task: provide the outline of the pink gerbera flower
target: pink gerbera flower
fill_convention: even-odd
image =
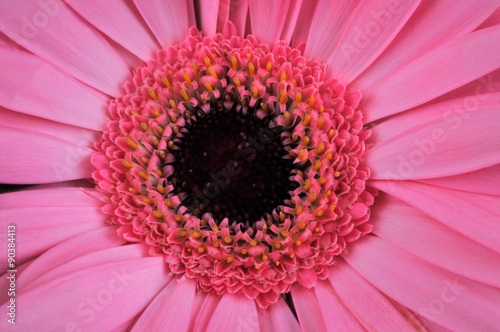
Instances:
[[[1,238],[7,252],[2,261],[2,330],[14,327],[29,331],[206,331],[494,331],[500,324],[500,87],[500,13],[498,1],[409,0],[405,1],[158,1],[17,1],[0,1],[3,17],[0,23],[1,88],[0,93],[1,143],[0,180],[4,184],[37,185],[1,195]]]

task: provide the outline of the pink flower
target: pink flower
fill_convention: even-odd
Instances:
[[[0,1],[3,17],[0,23],[1,88],[0,93],[0,183],[33,186],[1,195],[1,238],[7,251],[2,261],[2,331],[14,325],[23,330],[174,331],[402,331],[494,331],[500,324],[500,127],[500,13],[498,1],[411,0],[407,1],[196,1],[23,1]]]

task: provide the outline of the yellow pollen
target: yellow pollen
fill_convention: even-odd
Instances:
[[[247,54],[246,52],[246,56],[249,60],[252,56],[252,54],[248,52]]]
[[[149,179],[149,175],[145,172],[143,170],[139,170],[138,173],[139,176],[145,180],[148,180]]]
[[[204,253],[206,249],[205,250],[205,246],[202,246],[200,247],[196,250],[200,253]]]
[[[241,86],[241,82],[240,81],[237,77],[233,77],[233,80],[237,87]]]
[[[148,197],[142,196],[140,198],[141,201],[147,204],[151,204],[152,202]]]
[[[255,240],[251,240],[250,245],[254,247],[257,245],[257,241]]]
[[[255,269],[259,270],[260,268],[261,270],[261,266],[259,265],[255,265],[255,267],[254,265]]]
[[[332,160],[333,159],[333,155],[332,152],[328,152],[326,156],[327,160]]]
[[[296,92],[296,102],[299,103],[302,101],[302,94],[300,92]]]
[[[173,149],[175,146],[173,141],[169,141],[167,144],[167,146],[171,149]]]
[[[185,101],[189,101],[189,97],[186,91],[186,90],[183,89],[182,88],[180,92]]]
[[[213,226],[212,229],[212,230],[214,233],[219,232],[219,230],[217,226]]]
[[[162,150],[158,153],[160,154],[160,158],[163,160],[165,160],[166,156],[166,152]]]
[[[335,179],[336,178],[340,176],[340,172],[336,171],[334,174]]]
[[[295,241],[295,243],[298,247],[299,246],[303,243],[298,239]]]
[[[177,213],[174,217],[175,221],[178,222],[182,221],[182,216],[178,214]]]
[[[228,256],[226,259],[227,263],[232,263],[234,260],[232,256]]]
[[[285,71],[282,71],[280,78],[280,82],[282,82],[286,80],[287,76]]]
[[[309,101],[309,106],[313,107],[316,101],[316,100],[314,96],[315,95],[312,95]]]
[[[271,72],[273,67],[272,63],[270,62],[272,61],[269,61],[266,66],[266,70],[269,72]]]
[[[292,78],[291,82],[292,82],[294,86],[297,86],[297,84],[296,80]]]
[[[164,131],[163,127],[159,126],[158,127],[157,125],[156,130],[160,135],[162,135]]]
[[[333,211],[336,209],[337,205],[334,204],[330,206],[330,209]]]
[[[209,56],[205,57],[204,61],[205,65],[207,68],[211,66],[211,61],[209,57],[207,57]]]
[[[213,243],[213,247],[218,248],[220,246],[220,242],[218,241],[214,241]]]
[[[298,224],[298,228],[302,230],[303,229],[306,227],[306,223],[303,221]]]
[[[226,236],[224,239],[224,242],[228,244],[230,244],[233,240],[230,236]]]
[[[202,234],[200,234],[202,233],[198,231],[194,231],[190,234],[195,238],[200,238]]]
[[[254,98],[257,98],[259,94],[258,91],[258,89],[254,86],[251,87],[251,88],[253,95]]]
[[[320,228],[318,227],[317,226],[314,230],[315,234],[316,233],[320,232]]]
[[[277,243],[274,243],[274,246],[276,249],[280,249],[281,248],[281,244],[279,242],[275,242]]]
[[[198,74],[198,68],[194,62],[191,62],[191,65],[190,65],[193,70],[197,76]]]
[[[268,261],[269,260],[269,256],[267,254],[263,254],[262,256],[262,260],[264,261]]]
[[[280,265],[280,261],[275,261],[275,265],[278,266]]]
[[[232,54],[231,59],[232,65],[234,70],[237,70],[238,69],[238,65],[237,58],[233,55]]]
[[[153,211],[153,216],[156,218],[161,218],[163,217],[163,213],[160,212],[156,210]]]
[[[284,111],[283,116],[284,114],[285,121],[287,126],[291,125],[291,121],[292,121],[290,113],[288,111]]]
[[[307,156],[307,151],[305,149],[301,149],[299,153],[300,153],[300,159],[304,160],[304,157]]]
[[[122,163],[125,167],[129,168],[132,168],[133,166],[133,164],[128,161],[124,159],[123,161],[122,159]]]
[[[325,144],[322,142],[321,141],[317,149],[315,150],[316,154],[321,154],[319,153],[323,152],[324,148],[325,148]]]
[[[309,199],[310,202],[314,202],[316,200],[317,196],[318,195],[314,192],[311,192],[311,195]]]
[[[157,99],[158,101],[158,97],[156,93],[153,89],[148,89],[148,93],[152,99],[156,101]]]
[[[129,189],[129,193],[130,192],[134,194],[138,194],[140,192],[135,189],[136,188],[130,187]]]
[[[269,108],[267,104],[263,103],[261,103],[261,107],[263,111],[267,114],[269,114]]]
[[[331,139],[334,135],[335,134],[335,130],[334,129],[330,129],[328,133],[328,137]]]
[[[211,85],[207,80],[206,82],[205,80],[204,85],[209,92],[212,92],[213,90],[213,89]]]
[[[305,182],[303,186],[304,191],[305,190],[309,190],[309,189],[311,185],[310,181],[309,180],[305,180]]]
[[[152,108],[151,112],[152,112],[155,117],[159,117],[160,116],[160,112],[155,108]]]
[[[304,136],[302,140],[303,145],[305,146],[309,145],[310,142],[310,138],[308,136]]]
[[[179,128],[178,126],[174,126],[172,129],[176,135],[177,134],[179,133]],[[172,122],[174,122],[174,124],[177,120],[177,118],[173,116],[172,118]]]
[[[283,229],[281,232],[281,235],[284,237],[290,236],[288,235],[290,234],[288,230]]]
[[[185,70],[183,70],[183,76],[186,82],[189,84],[191,83],[191,79],[187,71]]]
[[[165,188],[160,184],[157,185],[157,189],[161,194],[165,194],[166,192]]]
[[[299,205],[298,207],[297,205],[296,211],[296,215],[300,215],[303,211],[302,207]]]
[[[137,149],[138,147],[137,143],[132,140],[133,139],[127,138],[126,141],[128,145],[134,149]]]
[[[160,169],[156,169],[155,171],[160,178],[163,178],[163,173]]]
[[[177,106],[174,100],[172,98],[169,102],[169,106],[170,105],[172,109],[175,109]]]
[[[290,255],[289,253],[289,257],[293,259],[295,257],[295,253],[293,251]]]
[[[182,237],[186,237],[188,235],[188,231],[184,230],[181,230],[179,233],[180,236]]]
[[[326,178],[322,176],[322,178],[321,176],[318,182],[322,185],[325,183],[326,183]]]
[[[172,87],[171,86],[171,83],[170,82],[166,77],[162,76],[161,79],[164,85],[168,88]]]
[[[217,74],[213,68],[211,67],[209,67],[208,70],[212,77],[213,76],[214,78],[218,78]]]
[[[145,123],[143,121],[140,125],[141,127],[144,131],[148,131],[149,130],[149,126]]]
[[[319,217],[323,216],[323,212],[324,214],[323,210],[319,209],[321,210],[317,210],[315,213],[315,216],[318,217]]]
[[[255,67],[253,63],[249,61],[248,63],[249,73],[250,75],[254,75],[255,73]]]
[[[241,249],[241,254],[245,255],[246,253],[247,255],[247,250],[244,248]]]
[[[321,161],[319,160],[318,159],[315,163],[315,165],[313,167],[314,170],[318,170],[321,166]]]
[[[321,105],[319,110],[318,113],[323,113],[325,109],[326,108],[322,105]]]
[[[214,259],[213,263],[216,264],[220,261],[218,259]]]
[[[285,217],[286,217],[284,213],[282,212],[279,213],[280,219],[280,221],[283,222],[285,221]]]
[[[309,113],[306,113],[304,118],[303,125],[306,126],[309,124],[311,117]]]
[[[158,138],[157,137],[153,137],[152,140],[154,145],[158,148],[159,142]]]
[[[320,129],[321,129],[324,123],[324,119],[321,115],[318,119],[317,128]]]
[[[173,205],[170,199],[167,198],[165,201],[165,205],[170,208],[174,207],[173,206]]]
[[[285,90],[283,88],[280,92],[280,103],[283,104],[285,103],[287,95]]]

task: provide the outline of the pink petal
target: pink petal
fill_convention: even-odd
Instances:
[[[274,1],[254,0],[250,2],[250,18],[252,30],[252,34],[255,35],[258,40],[272,45],[282,38],[282,34],[284,33],[283,37],[288,38],[287,42],[288,42],[296,22],[298,15],[298,10],[300,7],[300,0],[278,0]],[[288,13],[292,16],[287,15],[283,13]]]
[[[371,185],[398,198],[415,207],[441,223],[486,247],[500,254],[500,230],[498,226],[499,214],[498,207],[500,203],[500,197],[469,193],[461,191],[457,191],[413,182],[403,181],[370,181]]]
[[[497,127],[500,120],[500,114],[497,107],[493,106],[464,114],[456,114],[438,118],[422,125],[410,128],[395,137],[381,142],[367,153],[367,162],[370,166],[374,179],[420,179],[440,177],[455,175],[477,170],[500,163],[500,154],[494,152],[500,150],[500,132]],[[397,117],[392,120],[397,123]]]
[[[500,24],[500,8],[498,8],[494,13],[490,15],[490,17],[481,24],[478,28],[478,29],[482,29],[490,27],[496,25]]]
[[[500,288],[500,265],[491,263],[500,260],[500,256],[471,240],[436,221],[409,205],[383,205],[374,207],[372,214],[373,232],[389,243],[410,253],[421,259],[454,273]]]
[[[136,324],[135,323],[132,331],[155,331],[164,330],[167,326],[170,331],[188,331],[190,320],[191,309],[195,295],[196,289],[196,285],[194,281],[181,281],[174,278],[148,306],[146,310],[141,315]]]
[[[159,48],[154,37],[130,0],[124,1],[119,0],[103,1],[84,1],[68,0],[68,4],[93,25],[114,40],[140,58],[145,61],[150,60],[152,56]]]
[[[316,285],[315,290],[316,297],[318,301],[324,321],[329,331],[335,332],[338,331],[364,331],[364,329],[353,315],[350,310],[346,308],[332,287],[328,282],[322,281]]]
[[[349,83],[355,78],[376,59],[395,37],[414,12],[417,7],[420,3],[420,0],[413,0],[403,2],[369,1],[365,4],[359,6],[352,12],[351,17],[344,27],[344,31],[331,55],[326,59],[329,65],[333,74],[345,84]],[[321,36],[327,38],[329,36]]]
[[[500,45],[497,41],[500,37],[500,26],[477,31],[452,40],[417,59],[386,79],[378,83],[372,88],[368,90],[363,90],[364,96],[364,102],[363,107],[366,112],[366,120],[370,122],[414,107],[433,99],[491,72],[500,67]]]
[[[315,295],[314,289],[307,289],[301,286],[292,287],[291,294],[298,318],[300,324],[303,332],[310,332],[327,331],[325,323],[327,322],[323,317],[321,307]]]
[[[212,293],[208,293],[203,302],[199,311],[194,320],[194,324],[193,331],[196,332],[205,332],[206,328],[210,321],[220,301],[221,297]]]
[[[0,106],[0,123],[6,124],[11,128],[15,128],[24,129],[49,135],[56,133],[58,138],[71,142],[77,142],[83,146],[92,146],[93,143],[99,139],[102,134],[99,132],[69,125],[64,124],[33,116],[5,109]]]
[[[259,323],[256,305],[254,300],[252,300],[241,294],[225,294],[220,301],[210,321],[206,327],[206,332],[235,331],[259,331]]]
[[[247,19],[249,8],[249,3],[248,5],[249,0],[230,0],[229,15],[229,19],[235,26],[239,36],[244,37],[247,24]],[[219,0],[222,1],[229,1],[227,0]]]
[[[344,256],[348,263],[373,285],[392,298],[408,308],[431,320],[452,330],[467,331],[493,331],[500,323],[500,308],[499,303],[500,293],[498,289],[461,277],[440,269],[421,260],[388,244],[380,238],[373,236],[369,236],[359,240],[349,254]]]
[[[296,47],[298,45],[303,42],[307,41],[311,26],[314,16],[319,0],[310,0],[306,1],[302,1],[298,17],[292,39],[292,46]]]
[[[36,207],[4,208],[0,210],[0,223],[5,230],[8,225],[16,225],[16,241],[23,244],[22,250],[18,250],[16,261],[23,262],[33,257],[38,255],[61,242],[79,234],[94,230],[105,226],[105,217],[99,208],[90,206],[86,207]],[[7,243],[7,232],[0,235],[1,243]],[[5,267],[6,261],[1,263],[2,270]]]
[[[22,303],[25,319],[16,320],[16,327],[21,330],[28,331],[48,331],[77,329],[95,331],[110,331],[119,327],[145,309],[148,304],[161,290],[170,279],[162,257],[147,257],[149,258],[131,259],[97,266],[55,279],[35,289],[17,296],[16,303]],[[0,323],[1,330],[7,329],[7,320],[3,319]],[[58,317],[53,317],[56,312]]]
[[[199,15],[199,26],[201,31],[206,35],[212,36],[216,33],[220,2],[228,2],[228,0],[220,0],[210,1],[196,0],[196,4],[198,9]],[[226,13],[229,14],[229,12]]]
[[[135,5],[154,34],[162,47],[172,44],[179,43],[187,37],[189,27],[189,7],[186,0],[173,1],[153,0],[134,0]]]
[[[500,186],[498,185],[500,182],[500,164],[498,164],[493,166],[472,172],[448,177],[420,180],[419,182],[436,186],[452,189],[466,191],[474,193],[493,195],[500,196]]]
[[[0,127],[0,140],[2,143],[0,146],[0,155],[9,157],[0,160],[0,182],[23,184],[44,183],[86,178],[90,177],[93,167],[90,163],[90,157],[93,151],[79,142],[72,143],[49,135],[28,130],[16,128]]]
[[[286,41],[288,45],[292,38],[293,33],[295,29],[299,14],[302,7],[303,0],[292,0],[288,9],[288,13],[282,15],[286,16],[286,19],[280,39]]]
[[[2,78],[0,90],[0,105],[16,111],[64,123],[101,131],[103,125],[108,101],[107,96],[99,93],[59,70],[42,59],[29,53],[9,48],[0,47],[0,72],[2,72]]]
[[[279,298],[278,302],[275,303],[265,309],[258,307],[257,309],[259,318],[260,332],[273,332],[277,331],[290,332],[297,332],[302,331],[297,321],[292,312],[283,299]]]
[[[485,20],[488,16],[498,5],[497,1],[491,0],[465,1],[447,0],[436,0],[432,1],[423,1],[412,17],[391,44],[377,60],[351,84],[363,91],[373,90],[383,78],[395,73],[412,61],[422,56],[429,51],[455,37],[462,36],[472,31]]]
[[[40,256],[33,260],[31,264],[20,274],[16,282],[18,289],[27,290],[27,286],[35,280],[59,266],[79,257],[90,253],[104,249],[118,247],[126,241],[116,235],[116,227],[105,227],[99,229],[78,235],[63,242],[48,250]],[[0,294],[0,302],[3,303],[7,300],[7,294]]]
[[[339,42],[345,27],[352,14],[355,10],[357,3],[353,1],[347,0],[332,1],[328,0],[319,0],[315,11],[306,45],[305,54],[319,60],[326,60],[338,48]]]
[[[4,16],[0,23],[0,30],[26,49],[56,65],[71,75],[97,89],[112,96],[120,95],[121,87],[126,78],[130,76],[130,72],[126,64],[106,41],[104,37],[63,3],[54,1],[36,2],[25,0],[20,0],[15,2],[1,1],[0,6],[0,11],[10,13]]]
[[[387,298],[362,277],[347,264],[340,260],[338,265],[330,269],[329,280],[336,292],[347,308],[351,310],[360,323],[368,330],[391,331],[415,331],[412,325]]]

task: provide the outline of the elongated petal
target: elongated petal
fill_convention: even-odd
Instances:
[[[370,184],[379,189],[392,195],[413,206],[445,225],[455,230],[480,244],[481,244],[500,254],[500,230],[498,226],[499,216],[498,207],[500,203],[500,197],[470,193],[406,181],[371,181]]]
[[[421,180],[419,182],[442,187],[458,190],[467,191],[475,193],[500,196],[500,186],[498,185],[500,182],[500,165],[495,165],[490,167],[468,173],[447,177],[431,179]]]
[[[179,43],[186,38],[189,27],[189,7],[186,0],[174,1],[150,0],[134,0],[135,5],[154,34],[161,45],[162,46]]]
[[[364,331],[358,320],[353,315],[350,309],[346,308],[332,287],[328,282],[320,281],[314,288],[317,299],[326,325],[327,331]]]
[[[21,330],[28,331],[52,331],[64,329],[69,330],[79,328],[83,330],[102,331],[110,331],[118,328],[145,309],[147,305],[170,280],[162,257],[146,257],[148,258],[132,259],[97,266],[61,277],[30,291],[17,296],[16,302],[21,303],[24,311],[25,319],[16,320],[16,327]],[[8,322],[4,319],[0,323],[0,328],[6,331]],[[53,316],[57,311],[57,319],[47,319]]]
[[[376,236],[368,236],[358,241],[349,254],[344,256],[348,263],[372,284],[380,290],[401,304],[427,318],[454,331],[493,331],[500,322],[499,290],[440,269],[420,260],[414,256],[396,248]]]
[[[164,329],[168,326],[170,330],[179,332],[188,331],[190,320],[191,309],[195,295],[196,289],[196,284],[192,281],[186,281],[180,282],[174,278],[148,306],[144,313],[143,312],[131,331],[158,331]]]
[[[199,26],[205,35],[213,36],[216,33],[218,16],[219,14],[219,4],[220,0],[210,1],[205,1],[195,0],[199,10]],[[223,2],[228,0],[222,0]]]
[[[338,265],[330,269],[329,280],[339,297],[352,312],[361,324],[368,330],[393,331],[414,331],[414,328],[409,321],[404,318],[399,310],[383,295],[367,281],[356,272],[346,263],[340,260]]]
[[[500,118],[499,106],[493,107],[462,114],[452,114],[412,127],[398,135],[380,143],[367,153],[367,162],[372,170],[374,179],[420,179],[451,176],[481,169],[500,163],[500,154],[495,152],[500,150],[500,132],[499,128]]]
[[[134,6],[131,0],[121,1],[122,0],[100,1],[82,1],[70,0],[66,2],[87,20],[104,33],[137,56],[143,60],[147,61],[151,58],[154,52],[158,50],[158,45],[153,35]]]
[[[326,322],[321,313],[321,309],[320,304],[316,298],[314,289],[307,289],[300,286],[292,287],[291,293],[293,301],[297,314],[299,322],[304,332],[320,332],[327,331]]]
[[[256,36],[258,40],[272,45],[282,38],[282,34],[284,31],[288,40],[291,36],[290,28],[293,31],[298,14],[298,8],[300,8],[300,1],[296,0],[281,0],[277,1],[259,0],[250,1],[250,18],[252,30],[252,34]],[[291,15],[286,15],[291,8]],[[284,30],[286,26],[286,32]]]
[[[374,227],[373,232],[391,244],[412,254],[421,259],[454,273],[500,288],[500,265],[491,263],[496,261],[500,262],[500,256],[484,247],[438,222],[411,206],[393,205],[383,205],[373,209],[372,219]]]
[[[472,31],[482,23],[495,9],[498,5],[497,0],[480,0],[476,1],[460,0],[424,0],[417,9],[412,17],[391,44],[377,60],[354,81],[352,85],[365,92],[376,88],[378,83],[386,77],[393,74],[414,60],[422,56],[434,48],[456,37],[462,36]]]
[[[493,71],[500,67],[500,44],[496,42],[500,37],[500,25],[486,29],[480,30],[452,40],[417,59],[375,86],[368,90],[363,90],[365,99],[363,107],[366,112],[366,120],[370,122],[417,106],[442,95]]]
[[[212,293],[208,293],[201,306],[198,314],[195,320],[193,330],[195,332],[205,332],[206,328],[210,321],[220,301],[221,297],[217,295]]]
[[[36,2],[24,0],[14,2],[3,0],[0,3],[0,11],[9,14],[4,16],[0,23],[0,30],[12,39],[30,51],[54,64],[76,78],[103,92],[113,96],[118,96],[121,90],[121,85],[130,74],[128,67],[100,33],[88,24],[61,1]]]
[[[267,308],[257,308],[259,318],[260,332],[297,332],[301,331],[301,329],[291,310],[290,309],[281,297],[278,301]]]
[[[247,19],[249,8],[249,0],[230,0],[229,14],[229,18],[231,22],[233,22],[240,37],[244,37],[247,24]],[[220,0],[223,1],[229,1],[227,0]]]
[[[64,123],[96,130],[101,130],[104,123],[104,119],[108,101],[108,97],[83,84],[35,55],[10,48],[0,47],[0,72],[2,72],[2,80],[0,84],[0,106],[19,112]]]
[[[79,146],[80,142],[73,143],[45,134],[28,130],[16,128],[0,127],[0,139],[2,143],[0,146],[0,154],[2,158],[0,161],[0,182],[23,184],[45,183],[78,179],[85,178],[89,178],[93,169],[90,163],[90,157],[93,151],[89,148],[85,146]]]
[[[210,321],[206,327],[206,332],[233,331],[259,331],[259,323],[256,305],[255,301],[241,294],[225,294],[220,301]]]

